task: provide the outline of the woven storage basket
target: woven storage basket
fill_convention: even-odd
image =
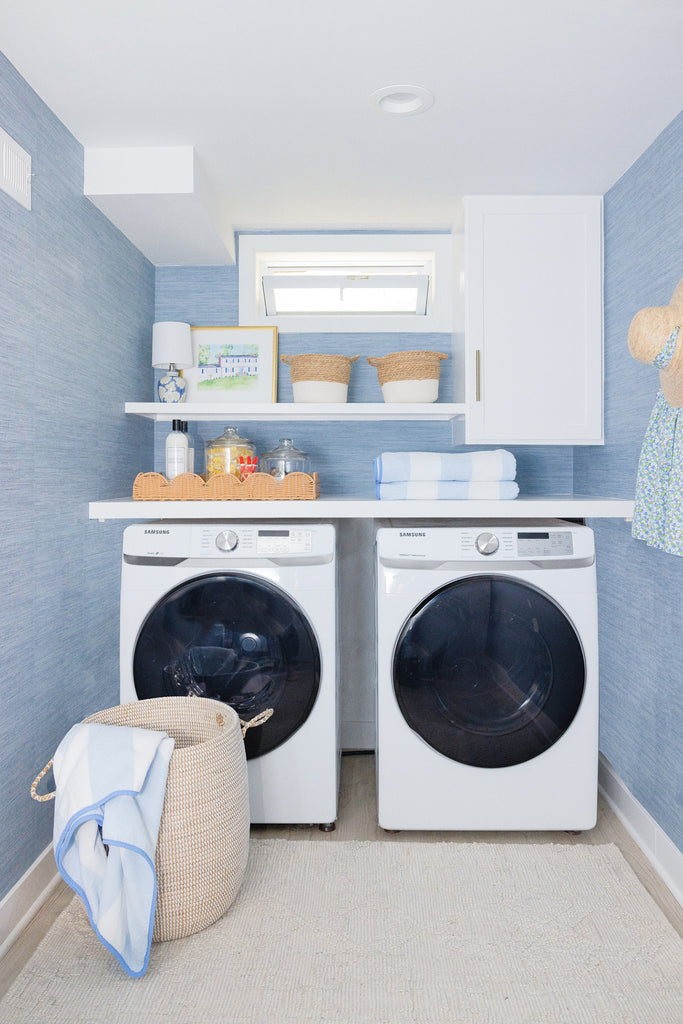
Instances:
[[[368,357],[367,362],[376,367],[385,402],[430,402],[437,401],[440,371],[440,362],[448,357],[445,353],[423,350],[412,351],[396,352],[380,357]]]
[[[351,364],[357,360],[358,356],[349,357],[344,355],[315,353],[280,356],[281,361],[289,366],[292,383],[294,402],[346,402],[351,368]]]
[[[84,721],[161,730],[176,740],[170,763],[156,854],[157,896],[153,941],[163,941],[184,937],[211,925],[227,911],[236,896],[242,881],[248,858],[250,822],[246,760],[242,731],[237,713],[226,704],[205,698],[193,697],[166,697],[149,699],[102,710]]]

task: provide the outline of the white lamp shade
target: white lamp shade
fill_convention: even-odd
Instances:
[[[154,368],[167,369],[174,363],[177,369],[186,369],[193,366],[191,328],[189,324],[180,322],[158,322],[153,324],[153,347],[152,364]]]

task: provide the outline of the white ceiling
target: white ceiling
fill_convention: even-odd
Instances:
[[[162,236],[173,224],[173,207],[150,196],[150,232],[159,232],[151,259],[155,262],[216,262],[216,238],[226,222],[232,231],[368,229],[441,230],[460,225],[462,195],[481,193],[605,193],[677,114],[683,104],[683,2],[677,0],[336,0],[35,0],[4,5],[0,17],[0,49],[85,148],[192,146],[214,198],[215,231],[205,254],[199,239],[172,249]],[[368,96],[379,87],[405,83],[428,88],[436,103],[425,114],[392,118],[371,108]],[[119,226],[135,241],[134,223],[145,218],[137,211],[120,217]],[[187,210],[182,212],[180,238],[187,230]]]

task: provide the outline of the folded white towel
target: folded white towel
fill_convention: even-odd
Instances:
[[[377,497],[381,500],[412,499],[419,500],[432,500],[436,499],[453,500],[481,499],[486,500],[504,500],[515,499],[519,493],[519,487],[515,481],[465,481],[434,480],[430,481],[399,481],[387,483],[377,483],[376,488]]]
[[[439,480],[484,481],[514,480],[516,476],[516,461],[512,453],[505,450],[491,450],[459,453],[417,452],[383,452],[374,461],[376,483],[383,483],[420,480],[427,481]]]
[[[54,829],[54,851],[58,869],[71,888],[82,897],[96,934],[132,977],[139,977],[147,970],[156,903],[155,852],[166,787],[168,768],[175,741],[162,732],[82,722],[69,730],[55,753],[53,769],[56,786]]]

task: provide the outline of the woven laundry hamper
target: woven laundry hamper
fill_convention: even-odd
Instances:
[[[292,383],[294,402],[346,402],[350,376],[351,364],[360,357],[356,356],[351,357],[335,354],[299,354],[280,356],[281,361],[289,366]]]
[[[423,350],[392,352],[382,357],[368,357],[367,362],[376,367],[385,402],[433,402],[437,400],[440,371],[440,362],[448,358],[447,354],[439,352]]]
[[[212,924],[226,912],[236,896],[242,881],[248,858],[250,822],[246,760],[242,730],[237,713],[226,704],[205,698],[185,696],[148,699],[102,710],[84,721],[164,731],[176,741],[170,761],[165,798],[156,851],[157,897],[152,941],[164,941],[187,936]]]

